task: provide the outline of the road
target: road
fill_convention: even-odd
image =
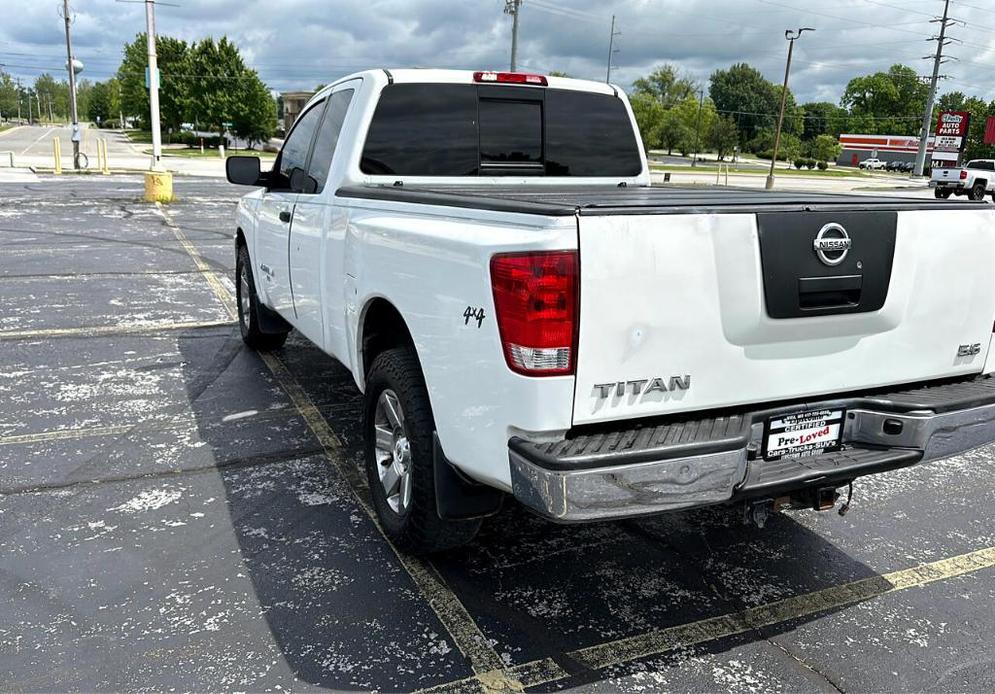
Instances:
[[[794,510],[773,516],[762,531],[743,524],[740,512],[721,508],[614,523],[568,526],[548,524],[509,502],[469,548],[424,560],[401,556],[390,546],[372,519],[360,461],[360,395],[347,371],[295,334],[280,351],[260,355],[244,348],[233,320],[232,215],[237,190],[217,180],[176,177],[179,202],[162,209],[141,203],[142,177],[56,177],[17,172],[0,185],[0,581],[0,678],[6,691],[286,690],[553,691],[573,687],[599,692],[882,692],[995,690],[995,484],[995,447],[858,482],[848,516]]]
[[[54,127],[35,125],[15,128],[0,133],[0,152],[13,150],[16,167],[36,167],[51,170],[53,166],[53,139],[58,138],[61,144],[63,170],[69,170],[73,167],[72,156],[71,127],[67,126]],[[151,157],[144,152],[150,145],[132,143],[122,130],[105,130],[84,127],[81,150],[89,160],[89,169],[97,169],[97,139],[103,139],[107,144],[110,169],[139,171],[149,169]],[[224,177],[224,161],[219,157],[197,158],[167,157],[161,160],[165,169],[179,173],[194,175]],[[7,166],[7,161],[0,156],[0,166]]]

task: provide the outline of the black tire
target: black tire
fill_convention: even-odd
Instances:
[[[259,312],[262,308],[256,293],[251,262],[247,247],[241,244],[237,250],[236,267],[236,299],[241,336],[246,345],[255,350],[268,351],[280,348],[286,341],[289,332],[265,333],[260,330]],[[248,297],[244,296],[247,287]]]
[[[949,199],[952,193],[953,192],[947,189],[936,188],[934,190],[934,194],[937,199]]]
[[[399,550],[418,555],[443,551],[464,545],[475,537],[482,523],[481,519],[452,521],[440,518],[437,511],[434,479],[433,446],[434,419],[419,362],[411,349],[395,348],[383,352],[376,357],[368,375],[365,399],[363,426],[366,470],[373,504],[384,532]],[[401,427],[394,427],[395,446],[399,432],[406,436],[407,468],[410,477],[410,498],[406,505],[399,509],[392,507],[381,479],[381,470],[390,467],[390,459],[382,465],[378,460],[377,439],[378,402],[385,392],[393,394],[400,403]]]
[[[980,201],[984,199],[986,192],[986,187],[984,183],[976,183],[971,189],[968,198],[973,201]]]

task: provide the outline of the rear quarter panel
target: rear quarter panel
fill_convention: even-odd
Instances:
[[[345,285],[347,324],[352,352],[350,360],[357,383],[363,389],[362,323],[367,305],[378,296],[386,299],[398,309],[412,335],[425,378],[442,446],[448,458],[472,477],[510,491],[510,476],[507,443],[513,431],[551,432],[567,430],[571,423],[574,377],[530,378],[514,374],[505,363],[495,316],[489,269],[492,254],[509,251],[575,249],[577,242],[576,219],[436,208],[422,205],[349,201]],[[485,310],[482,323],[463,317],[467,308]]]

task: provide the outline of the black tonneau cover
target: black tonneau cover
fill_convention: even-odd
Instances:
[[[337,190],[338,197],[379,200],[552,216],[593,215],[753,213],[761,211],[876,210],[984,209],[988,204],[950,200],[763,190],[729,187],[679,187],[673,186],[631,187],[526,185],[447,187],[397,185],[393,186],[346,186]]]

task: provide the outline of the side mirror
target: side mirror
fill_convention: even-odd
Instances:
[[[296,167],[292,169],[290,179],[290,187],[292,191],[304,194],[314,194],[317,190],[317,181],[302,169]]]
[[[260,162],[259,158],[254,156],[234,156],[226,158],[226,175],[227,179],[230,183],[238,185],[259,186],[265,185],[265,181],[262,180]]]

